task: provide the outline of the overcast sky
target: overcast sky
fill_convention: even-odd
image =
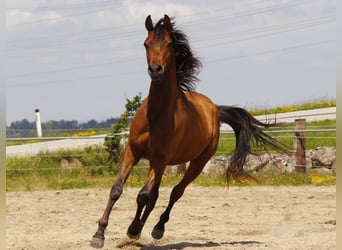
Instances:
[[[212,99],[215,103],[223,105],[236,105],[247,108],[267,108],[282,105],[296,104],[322,98],[336,99],[336,0],[235,0],[209,1],[193,0],[189,1],[83,0],[10,0],[7,2],[6,67],[7,74],[6,101],[6,124],[26,118],[31,121],[35,120],[34,110],[39,107],[42,121],[55,120],[77,120],[82,122],[94,119],[99,121],[112,117],[117,117],[124,111],[125,97],[131,98],[141,92],[144,98],[148,92],[150,81],[148,76],[143,42],[146,36],[144,22],[147,15],[151,13],[154,23],[165,14],[174,16],[177,26],[187,34],[194,52],[200,57],[203,65],[197,90]]]

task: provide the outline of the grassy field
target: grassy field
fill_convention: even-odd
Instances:
[[[6,191],[23,191],[46,190],[55,190],[81,188],[104,188],[109,189],[113,184],[115,177],[117,171],[104,166],[100,167],[83,167],[71,169],[48,169],[32,171],[8,171],[7,176]],[[282,174],[258,173],[253,175],[258,179],[260,183],[239,183],[235,181],[231,181],[230,186],[255,185],[271,185],[275,186],[284,185],[336,185],[336,175],[330,174],[323,174],[312,173],[306,174],[286,173]],[[147,171],[146,165],[141,164],[136,166],[124,186],[131,187],[141,187],[145,184],[147,176]],[[194,185],[205,186],[227,186],[225,176],[213,177],[209,177],[205,175],[200,175],[193,183]],[[174,186],[179,182],[182,176],[168,175],[163,175],[161,186]]]
[[[321,146],[336,147],[336,132],[306,132],[306,149],[312,149]],[[221,134],[220,139],[216,155],[225,155],[228,153],[233,151],[235,147],[235,134]],[[284,145],[290,149],[292,149],[294,144],[295,137],[294,133],[270,133],[271,136],[275,138]],[[306,129],[313,129],[324,128],[326,129],[331,128],[336,129],[336,120],[321,120],[323,121],[307,122],[306,125]],[[294,130],[294,123],[288,123],[281,127],[272,128],[271,130],[275,131],[280,130]]]
[[[281,106],[273,108],[265,108],[267,109],[259,108],[249,109],[249,111],[253,116],[268,114],[277,114],[281,113],[298,111],[305,110],[317,109],[321,108],[336,107],[336,100],[328,100],[322,99],[320,100],[304,102],[300,104],[295,105]]]
[[[286,106],[281,106],[273,108],[259,108],[247,109],[251,114],[255,116],[259,115],[272,114],[277,114],[287,112],[291,112],[303,110],[317,109],[319,108],[336,107],[336,100],[318,99],[320,100],[316,100],[299,104]],[[43,136],[48,137],[53,137],[60,136],[64,137],[75,136],[75,137],[80,136],[91,136],[95,135],[108,134],[112,132],[111,128],[106,129],[89,129],[78,131],[80,130],[74,131],[53,131],[53,133],[48,133]],[[36,140],[21,140],[7,141],[5,146],[17,145],[29,143],[41,142],[40,140]],[[32,132],[32,137],[35,137],[35,131]]]
[[[54,152],[42,152],[34,157],[13,157],[6,159],[6,187],[7,191],[29,191],[36,190],[84,188],[110,188],[118,171],[118,165],[111,165],[107,153],[103,147],[88,147],[88,148],[76,150],[62,150]],[[304,174],[306,175],[290,174],[285,174],[275,175],[258,173],[256,176],[262,185],[335,185],[337,176],[333,175]],[[306,133],[306,149],[312,149],[321,146],[336,147],[336,132],[317,132],[315,133]],[[130,177],[127,182],[126,186],[143,186],[146,180],[147,172],[147,162],[143,161],[135,167]],[[235,144],[235,138],[234,134],[221,134],[220,140],[216,155],[227,155],[234,150]],[[223,186],[226,185],[225,177],[210,178],[206,176],[202,175],[193,182],[196,185],[206,186],[217,185]],[[270,135],[276,138],[290,149],[292,149],[294,144],[294,133],[275,133]],[[336,120],[324,120],[326,121],[307,122],[306,129],[325,128],[336,128]],[[162,185],[167,186],[175,185],[180,180],[180,176],[167,175],[163,177]],[[294,124],[290,123],[283,126],[272,129],[279,130],[294,130]],[[230,185],[242,185],[233,181]],[[325,103],[325,107],[334,103]]]
[[[85,188],[110,188],[118,171],[118,165],[114,165],[110,166],[110,160],[107,153],[103,147],[87,147],[89,148],[74,150],[62,150],[54,152],[43,152],[34,157],[12,157],[6,159],[7,169],[6,173],[7,175],[6,182],[7,191],[14,191],[23,190],[28,191],[35,190]],[[316,174],[308,174],[304,175],[292,174],[283,174],[279,175],[265,174],[257,174],[257,177],[263,185],[328,185],[335,184],[336,180],[336,175],[330,175],[324,176]],[[307,133],[307,149],[311,149],[321,146],[336,146],[335,132],[323,132],[321,133]],[[133,171],[127,182],[127,186],[143,186],[146,180],[148,162],[142,161]],[[235,138],[233,134],[222,134],[216,155],[226,155],[234,150]],[[225,177],[210,178],[203,175],[196,179],[193,184],[198,185],[207,186],[214,185],[226,185]],[[324,121],[307,123],[307,128],[315,128],[319,127],[330,128],[336,128],[336,120],[328,120]],[[294,137],[293,133],[282,134],[275,134],[275,137],[289,148],[293,148]],[[167,186],[174,185],[180,180],[180,177],[170,175],[163,178],[162,184]],[[293,124],[289,124],[285,127],[276,129],[293,129]],[[233,181],[230,185],[242,185]]]

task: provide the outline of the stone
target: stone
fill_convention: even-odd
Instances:
[[[77,168],[82,167],[82,163],[77,159],[71,158],[73,159],[68,160],[66,159],[62,159],[60,162],[61,169],[62,168],[69,168],[69,169],[73,168]]]

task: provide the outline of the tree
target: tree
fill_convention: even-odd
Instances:
[[[121,153],[120,145],[120,141],[127,138],[127,134],[120,134],[129,130],[129,126],[133,117],[138,109],[141,105],[142,101],[141,92],[131,100],[126,97],[126,101],[125,110],[121,115],[117,123],[113,125],[112,133],[108,136],[105,139],[104,145],[108,153],[111,160],[111,164],[119,162]]]
[[[35,124],[34,122],[30,122],[26,119],[22,119],[24,120],[12,122],[10,126],[11,129],[26,130],[34,129],[35,128]]]
[[[92,119],[88,121],[85,125],[86,128],[97,128],[98,124],[96,120]]]

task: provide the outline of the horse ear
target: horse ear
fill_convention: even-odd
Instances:
[[[153,29],[153,25],[151,17],[151,15],[148,15],[146,18],[145,22],[145,26],[147,30],[148,31],[152,31]]]
[[[164,22],[163,20],[164,26],[164,28],[169,32],[171,31],[172,27],[171,22],[169,16],[165,14],[164,17]]]

